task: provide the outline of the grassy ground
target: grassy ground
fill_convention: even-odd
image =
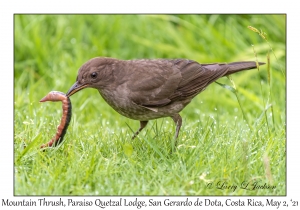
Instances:
[[[15,15],[14,111],[14,183],[15,195],[286,195],[286,122],[285,15]],[[183,120],[178,149],[175,153],[170,154],[172,138],[175,130],[172,120],[168,118],[151,121],[135,140],[131,141],[132,130],[138,130],[139,123],[121,116],[106,104],[95,89],[87,89],[72,96],[73,113],[70,125],[62,145],[42,153],[39,149],[40,144],[48,142],[54,135],[61,118],[61,103],[48,103],[40,104],[39,100],[52,90],[66,92],[75,81],[78,68],[91,57],[104,56],[122,59],[151,58],[186,58],[196,60],[201,63],[252,60],[267,62],[268,51],[270,56],[270,78],[267,64],[260,69],[232,75],[233,85],[228,78],[222,78],[217,81],[226,85],[227,89],[214,83],[198,96],[181,113]],[[257,33],[246,27],[252,26],[267,33],[267,41]],[[276,188],[253,189],[255,184],[273,186]],[[227,87],[235,85],[237,91]]]

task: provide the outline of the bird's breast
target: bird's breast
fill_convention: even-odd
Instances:
[[[99,90],[99,92],[106,102],[116,111],[120,114],[131,119],[142,121],[146,121],[159,118],[164,117],[170,116],[181,111],[185,106],[187,104],[185,104],[178,102],[172,103],[166,106],[162,107],[158,107],[154,109],[151,110],[137,104],[130,99],[129,94],[130,93],[127,93],[125,88],[121,91],[116,89],[114,90]]]
[[[124,88],[122,91],[118,90],[99,90],[100,95],[101,95],[106,102],[116,111],[120,114],[126,117],[137,120],[142,112],[142,108],[133,103],[130,99],[128,94]]]

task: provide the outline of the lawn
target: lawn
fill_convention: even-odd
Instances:
[[[14,15],[14,195],[286,195],[286,22],[286,15],[21,15]],[[97,56],[110,57],[121,59],[158,58],[187,58],[201,63],[228,62],[250,60],[270,63],[256,70],[237,73],[228,78],[221,78],[196,97],[181,113],[183,120],[177,151],[171,154],[171,145],[175,129],[172,118],[165,118],[151,121],[135,140],[131,140],[132,133],[139,128],[139,122],[121,116],[105,103],[96,89],[86,89],[72,96],[72,118],[63,143],[57,147],[48,149],[44,152],[39,149],[40,145],[47,142],[54,136],[62,114],[61,103],[38,103],[51,90],[66,92],[74,84],[79,67],[89,59]],[[255,27],[258,31],[249,29],[248,26]]]

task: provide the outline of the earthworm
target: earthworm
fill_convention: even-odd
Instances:
[[[57,129],[56,135],[47,143],[42,145],[40,148],[50,147],[53,146],[51,145],[56,146],[62,142],[67,130],[71,117],[72,107],[70,99],[64,93],[56,91],[50,91],[45,97],[40,100],[40,102],[52,101],[53,102],[62,101],[62,106],[63,112],[62,116],[61,121]]]

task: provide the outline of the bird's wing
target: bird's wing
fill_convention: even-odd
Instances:
[[[143,106],[147,108],[151,108],[165,106],[171,102],[170,96],[175,92],[182,78],[181,74],[178,68],[174,68],[173,64],[166,60],[136,60],[132,65],[131,69],[132,75],[135,79],[134,80],[130,79],[130,83],[126,86],[130,89],[130,97],[133,102],[139,105]]]
[[[137,75],[136,80],[131,81],[129,87],[131,94],[130,96],[133,102],[146,108],[153,110],[153,108],[165,106],[173,101],[191,99],[196,95],[205,89],[208,85],[226,74],[229,68],[227,64],[208,64],[202,65],[192,60],[180,59],[174,60],[154,60],[154,62],[147,60],[149,62],[143,62],[143,60],[139,60],[135,62],[142,62],[138,65],[133,65],[132,72]]]
[[[179,84],[176,90],[169,98],[172,100],[178,100],[188,98],[192,98],[198,94],[202,91],[210,84],[226,74],[230,67],[226,64],[220,64],[216,63],[212,64],[206,64],[202,65],[197,62],[190,60],[176,60],[175,64],[180,70],[182,77],[182,79]]]

